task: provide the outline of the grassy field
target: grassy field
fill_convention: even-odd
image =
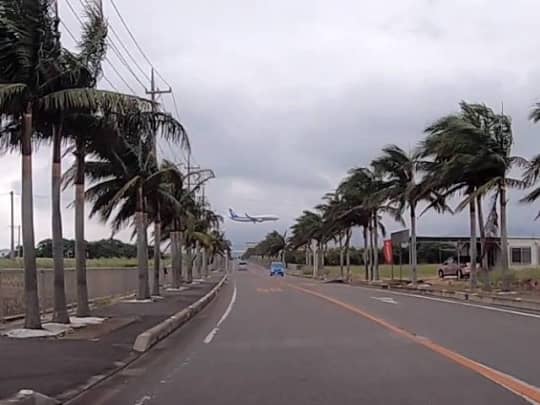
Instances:
[[[99,259],[87,259],[87,267],[91,268],[95,267],[99,268],[104,267],[112,268],[133,267],[137,266],[137,258],[101,258]],[[23,259],[0,259],[0,269],[19,269],[23,268]],[[53,268],[53,258],[37,258],[37,264],[38,268],[43,269]],[[75,268],[75,259],[65,258],[65,268]],[[149,268],[152,268],[153,261],[149,260]],[[168,260],[164,260],[163,263],[169,264]]]
[[[419,278],[433,278],[437,276],[437,265],[433,264],[427,265],[418,265],[417,269]],[[380,265],[379,268],[380,274],[382,279],[392,279],[392,266],[388,265]],[[351,271],[353,275],[353,278],[364,278],[365,274],[364,266],[351,266]],[[410,265],[402,265],[402,279],[410,279]],[[340,272],[339,266],[326,267],[330,272],[330,276],[338,276]],[[394,271],[393,269],[394,279],[399,279],[400,275],[400,270],[399,265],[394,265]]]
[[[540,280],[540,268],[525,268],[521,269],[513,269],[510,273],[510,279],[516,282],[530,280]],[[436,264],[422,264],[417,267],[418,275],[418,279],[425,279],[423,280],[435,279],[438,277]],[[380,268],[381,279],[391,279],[392,273],[391,266],[387,265],[381,265]],[[354,278],[364,278],[365,273],[364,266],[351,266],[351,270]],[[490,280],[495,283],[502,280],[502,275],[500,271],[494,271],[490,273]],[[404,265],[402,269],[402,275],[403,279],[410,279],[410,265]],[[326,267],[330,272],[330,276],[338,276],[340,272],[339,266]],[[399,265],[394,265],[394,279],[399,279]]]

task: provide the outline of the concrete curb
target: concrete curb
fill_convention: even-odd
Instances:
[[[0,405],[57,405],[61,403],[54,399],[33,391],[27,390],[22,390],[12,398],[4,400],[0,400]]]
[[[138,335],[133,346],[133,350],[140,353],[143,353],[147,351],[158,342],[183,325],[206,306],[209,302],[213,300],[227,279],[227,275],[224,275],[217,285],[207,294],[196,302],[183,310],[175,314],[159,324],[149,329]]]
[[[404,292],[422,295],[447,298],[465,301],[487,305],[501,306],[516,309],[540,312],[540,301],[530,300],[519,297],[498,296],[497,295],[473,292],[446,290],[437,290],[435,289],[403,287],[378,286],[375,288],[386,288],[390,290],[404,291]]]

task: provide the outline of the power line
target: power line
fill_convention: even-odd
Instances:
[[[112,24],[110,24],[111,31],[112,33],[115,37],[120,45],[133,63],[142,74],[149,82],[150,78],[147,72],[145,72],[129,50],[122,40]]]
[[[176,114],[178,121],[180,118],[180,116],[178,107],[176,99],[174,92],[173,91],[172,96],[173,102]]]
[[[161,74],[154,66],[151,60],[146,54],[132,32],[126,21],[116,4],[114,0],[110,0],[112,6],[115,12],[131,39],[135,45],[139,52],[150,66],[155,72],[158,77],[162,80],[165,85],[172,89],[172,87],[170,84]],[[176,99],[174,91],[172,91],[171,94],[173,101],[175,113],[178,120],[180,119],[178,104]],[[189,156],[186,156],[185,150],[181,150],[182,153],[186,162],[190,160],[196,162],[193,158],[191,152],[188,152]]]
[[[119,52],[115,46],[107,37],[106,41],[111,47],[119,59],[138,82],[142,85],[144,90],[144,85],[137,76],[132,70],[127,62]],[[105,59],[110,65],[115,72],[120,78],[129,90],[134,94],[137,94],[134,90],[125,79],[118,71],[111,61],[105,56]],[[69,1],[67,1],[68,8],[83,27],[84,23]],[[84,9],[85,5],[82,0],[78,0]]]
[[[124,57],[113,42],[109,40],[107,40],[107,42],[110,46],[116,56],[119,60],[126,68],[132,75],[138,83],[142,86],[143,90],[145,89],[145,85],[135,73],[131,68],[128,63]]]
[[[124,84],[128,89],[130,91],[135,95],[137,93],[120,73],[112,62],[106,57],[105,56],[105,60],[112,69],[122,81]]]
[[[121,22],[131,38],[137,48],[141,54],[147,62],[155,71],[157,75],[167,86],[172,87],[163,77],[157,69],[156,70],[151,61],[145,53],[142,48],[139,44],[116,5],[115,0],[110,0],[115,12],[118,16]]]

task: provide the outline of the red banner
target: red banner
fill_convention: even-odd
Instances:
[[[393,264],[393,247],[392,240],[385,240],[384,243],[384,255],[386,264]]]

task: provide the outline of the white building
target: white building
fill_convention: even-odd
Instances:
[[[508,251],[509,265],[516,268],[523,267],[533,267],[540,266],[540,238],[528,238],[508,237]]]

